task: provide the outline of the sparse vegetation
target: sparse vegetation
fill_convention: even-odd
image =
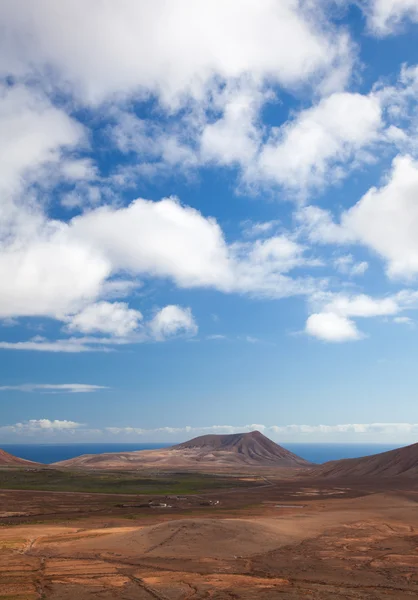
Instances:
[[[115,472],[75,471],[52,469],[33,470],[21,469],[2,469],[0,473],[0,489],[28,490],[93,493],[161,495],[172,494],[196,494],[213,489],[221,490],[236,487],[251,487],[251,482],[241,480],[235,477],[190,473],[163,473],[148,475],[125,472]],[[260,485],[260,481],[254,481],[253,486]]]

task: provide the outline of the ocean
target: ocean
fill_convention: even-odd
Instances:
[[[76,457],[85,454],[96,454],[108,452],[121,452],[169,447],[173,444],[156,443],[152,444],[130,443],[87,443],[59,444],[4,444],[0,443],[0,448],[16,456],[37,462],[47,464]],[[353,443],[349,444],[339,443],[284,443],[283,446],[292,452],[314,463],[320,464],[332,460],[347,458],[354,458],[374,454],[391,450],[400,446],[383,444],[369,444]]]

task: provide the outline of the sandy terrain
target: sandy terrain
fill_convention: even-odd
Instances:
[[[277,480],[265,488],[229,493],[225,489],[219,496],[221,505],[208,507],[196,504],[184,509],[177,507],[155,510],[128,507],[133,498],[126,498],[122,507],[119,496],[2,491],[0,499],[0,598],[19,600],[51,599],[55,600],[126,599],[194,600],[205,599],[333,599],[410,599],[418,597],[418,492],[413,485],[399,484],[393,481],[377,490],[359,482],[339,482],[327,487],[320,481],[285,482]]]

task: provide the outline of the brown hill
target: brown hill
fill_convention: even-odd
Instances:
[[[37,463],[17,457],[12,455],[5,451],[0,449],[0,466],[26,466],[31,467],[29,466],[35,467],[40,465]]]
[[[92,455],[85,455],[54,464],[60,466],[115,469],[158,468],[193,469],[197,470],[247,467],[308,467],[310,463],[276,444],[258,431],[229,435],[208,435],[195,438],[187,442],[163,449]]]
[[[396,476],[414,477],[418,475],[418,443],[382,453],[359,458],[347,459],[327,462],[313,472],[314,476],[332,477],[336,478],[379,477],[392,477]]]
[[[254,431],[249,433],[243,433],[224,435],[210,435],[200,436],[186,442],[172,447],[176,450],[191,450],[196,452],[196,456],[204,458],[213,453],[231,453],[239,460],[248,464],[259,463],[267,466],[276,465],[293,467],[298,466],[306,466],[311,463],[296,455],[277,444],[258,431]]]

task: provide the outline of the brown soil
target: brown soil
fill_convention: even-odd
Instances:
[[[29,461],[15,456],[1,449],[0,450],[0,467],[14,466],[12,467],[24,466],[33,467],[40,466],[39,464],[32,461]]]
[[[382,453],[354,459],[347,459],[335,461],[331,461],[314,470],[312,473],[314,477],[320,476],[329,478],[360,477],[416,477],[418,474],[418,443]]]
[[[45,599],[60,600],[122,599],[127,600],[192,600],[209,599],[346,600],[404,600],[418,597],[418,490],[413,481],[386,480],[380,485],[348,480],[341,482],[272,480],[265,488],[218,493],[219,505],[209,507],[191,503],[186,508],[148,509],[139,508],[140,499],[125,498],[126,506],[121,506],[121,496],[2,491],[0,498],[0,599],[27,600]]]

